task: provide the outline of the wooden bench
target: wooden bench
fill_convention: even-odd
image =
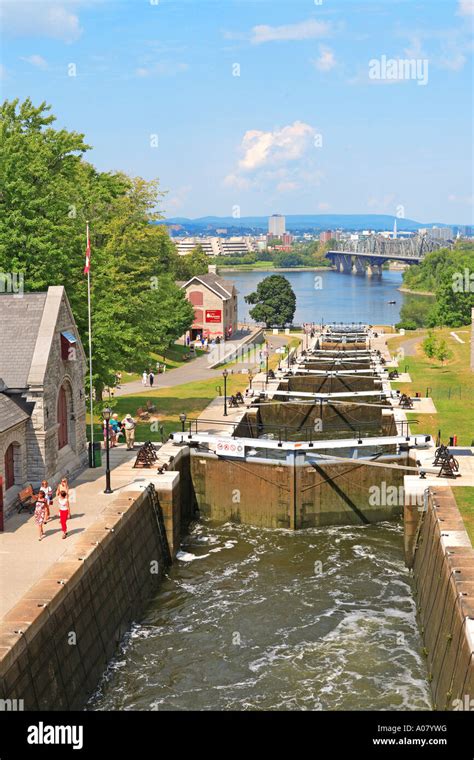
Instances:
[[[141,407],[136,410],[136,416],[142,420],[148,420],[149,418],[149,413]]]
[[[31,483],[30,485],[21,490],[18,495],[19,502],[18,513],[20,513],[24,510],[26,510],[30,513],[34,510],[36,501],[36,496],[34,492]]]

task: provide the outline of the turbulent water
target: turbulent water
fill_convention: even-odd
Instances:
[[[342,527],[295,532],[264,530],[247,526],[217,525],[207,522],[196,525],[184,543],[180,561],[175,562],[142,621],[134,625],[124,641],[120,652],[108,669],[87,708],[95,710],[129,709],[134,710],[253,710],[418,710],[431,708],[427,676],[417,628],[409,575],[403,562],[401,526],[389,523],[360,527]]]

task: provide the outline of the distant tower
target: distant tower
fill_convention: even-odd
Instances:
[[[285,223],[285,217],[281,215],[275,214],[269,217],[268,226],[268,230],[269,234],[276,237],[280,237],[284,234],[286,230]]]
[[[394,222],[393,231],[393,239],[397,239],[397,222],[395,218]]]

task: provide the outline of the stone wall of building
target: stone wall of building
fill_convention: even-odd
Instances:
[[[4,510],[7,517],[13,509],[18,493],[27,483],[27,423],[26,421],[0,434],[0,475],[3,479],[4,499]],[[5,492],[5,454],[8,448],[12,444],[17,444],[18,446],[14,456],[14,463],[15,485]]]
[[[86,411],[84,388],[85,363],[82,351],[78,348],[68,361],[63,360],[61,354],[61,332],[66,331],[78,334],[65,300],[61,300],[60,308],[42,387],[32,388],[27,399],[36,403],[27,430],[28,479],[37,485],[44,477],[53,482],[65,475],[72,476],[87,464]],[[61,386],[65,386],[68,409],[68,430],[70,445],[58,450],[58,427],[57,413],[58,397]]]

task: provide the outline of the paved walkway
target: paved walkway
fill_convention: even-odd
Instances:
[[[29,589],[66,551],[97,518],[119,492],[135,481],[142,483],[156,474],[156,470],[133,469],[133,463],[139,447],[136,443],[135,452],[127,451],[124,444],[110,451],[112,495],[103,494],[105,486],[105,467],[85,470],[78,478],[71,482],[71,519],[68,524],[69,531],[67,539],[63,540],[57,510],[57,498],[52,510],[52,519],[45,527],[45,538],[39,543],[38,538],[38,530],[33,516],[25,512],[11,516],[5,522],[5,530],[0,535],[0,620]]]
[[[207,379],[221,377],[223,368],[210,369],[210,365],[218,357],[210,351],[208,354],[199,357],[181,366],[163,373],[155,375],[153,390],[171,387]],[[115,397],[145,393],[149,394],[151,389],[149,385],[144,386],[142,381],[133,381],[125,384],[115,390]],[[275,353],[276,349],[286,344],[290,336],[270,335],[268,339],[269,344],[273,347],[270,351],[270,356]],[[258,356],[253,362],[251,354],[250,360],[237,363],[231,368],[235,373],[258,366]],[[228,341],[224,344],[225,356],[229,353],[232,347],[236,348],[241,344],[243,339],[249,337],[248,333],[240,333],[234,341]],[[257,335],[259,329],[252,332]]]

